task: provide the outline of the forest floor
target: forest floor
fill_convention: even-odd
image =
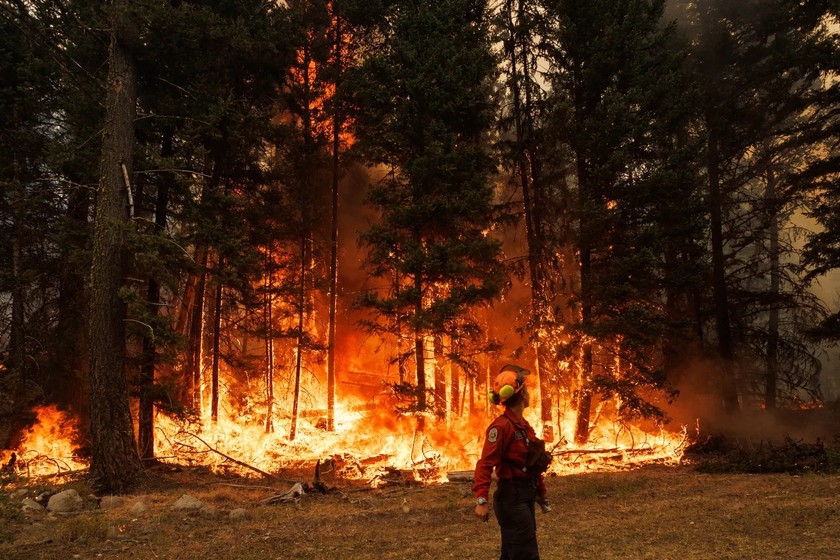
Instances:
[[[35,496],[45,488],[30,481],[10,481],[0,493],[0,559],[204,559],[208,560],[315,559],[343,560],[390,559],[497,559],[500,532],[494,518],[485,524],[474,517],[470,483],[449,483],[429,486],[403,485],[372,489],[347,481],[329,481],[335,490],[328,493],[306,493],[297,503],[261,504],[262,500],[289,490],[291,484],[218,476],[196,468],[151,475],[142,488],[112,509],[102,510],[82,480],[71,481],[52,489],[76,488],[85,500],[82,512],[66,515],[21,511],[21,495]],[[737,559],[835,559],[840,557],[840,475],[735,474],[703,474],[690,467],[650,466],[631,471],[550,477],[547,483],[554,511],[537,515],[538,535],[542,559],[630,559],[682,560]],[[210,506],[195,514],[174,510],[171,506],[185,493]],[[234,519],[229,512],[238,509],[243,518]]]

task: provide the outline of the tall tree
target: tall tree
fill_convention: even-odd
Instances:
[[[499,243],[486,235],[492,226],[493,194],[488,180],[494,165],[486,144],[493,117],[492,92],[495,64],[488,35],[486,2],[478,0],[432,1],[390,3],[381,22],[382,43],[371,49],[353,81],[355,101],[362,110],[356,112],[358,143],[367,163],[384,166],[390,171],[382,181],[371,186],[370,197],[382,219],[362,235],[369,249],[367,261],[371,274],[387,284],[367,292],[360,302],[374,313],[375,319],[363,323],[369,331],[389,334],[399,339],[401,326],[406,326],[413,348],[416,382],[409,384],[413,410],[427,412],[426,340],[438,335],[448,336],[453,343],[478,335],[480,328],[469,312],[476,306],[490,302],[502,289]],[[445,358],[456,362],[465,360],[450,348],[443,351]]]
[[[750,346],[761,356],[775,345],[789,341],[787,368],[810,369],[816,364],[813,353],[796,341],[795,329],[788,330],[784,341],[772,333],[766,318],[782,308],[820,311],[790,266],[773,266],[780,252],[790,255],[794,244],[768,251],[752,251],[758,238],[767,248],[775,244],[776,221],[790,217],[795,201],[785,194],[789,174],[811,158],[807,131],[814,124],[812,113],[820,114],[822,102],[814,86],[837,55],[825,28],[831,2],[796,3],[785,0],[759,0],[737,3],[707,0],[693,4],[693,58],[703,92],[702,121],[706,139],[706,166],[713,272],[713,302],[719,373],[716,384],[723,409],[736,411],[751,391],[747,388],[755,382],[737,366],[749,360]],[[758,270],[767,278],[766,282],[756,283]],[[750,318],[760,316],[766,327]],[[764,196],[770,186],[774,196]]]
[[[96,487],[106,491],[124,492],[134,484],[141,470],[128,398],[128,386],[125,367],[125,303],[120,296],[125,280],[126,245],[125,241],[134,157],[134,123],[137,99],[137,69],[129,48],[137,33],[131,26],[132,18],[129,11],[133,6],[129,0],[117,0],[112,6],[108,80],[106,86],[106,118],[103,138],[100,185],[97,193],[91,277],[90,322],[91,360],[90,368],[91,456],[90,476]]]
[[[575,439],[582,443],[589,438],[591,408],[596,398],[619,397],[621,415],[662,415],[662,411],[641,395],[641,388],[663,389],[664,380],[659,352],[666,320],[660,304],[665,286],[663,260],[669,237],[659,203],[675,191],[686,194],[685,202],[692,200],[691,186],[673,172],[686,157],[685,150],[674,150],[674,138],[685,123],[690,105],[686,92],[690,91],[671,27],[662,24],[662,1],[633,0],[594,2],[560,0],[546,3],[545,37],[550,65],[551,105],[555,141],[567,146],[574,158],[576,186],[573,206],[577,221],[577,247],[580,259],[580,284],[576,299],[580,315],[575,329],[577,342],[581,347],[580,374],[577,383],[577,423]],[[622,364],[620,371],[615,368],[616,356]]]
[[[502,154],[509,163],[521,194],[521,212],[524,216],[527,245],[527,269],[531,295],[531,307],[525,329],[534,345],[539,389],[541,418],[546,424],[552,420],[552,402],[556,387],[558,358],[552,355],[565,320],[564,311],[568,309],[568,298],[555,307],[555,297],[561,297],[571,280],[562,278],[563,247],[572,245],[558,240],[551,231],[561,232],[561,227],[548,227],[547,223],[556,218],[557,226],[561,225],[561,218],[552,215],[554,186],[565,184],[566,158],[554,153],[562,163],[553,167],[556,173],[545,174],[546,143],[541,129],[544,110],[544,94],[537,76],[541,54],[539,48],[539,22],[542,14],[537,4],[518,0],[505,0],[496,12],[496,28],[504,46],[504,56],[501,62],[509,109],[502,111],[500,122],[503,131]]]

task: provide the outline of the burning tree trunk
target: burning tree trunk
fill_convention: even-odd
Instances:
[[[117,0],[115,4],[109,58],[106,105],[106,117],[103,137],[100,184],[98,190],[92,255],[90,309],[90,332],[91,354],[90,377],[91,429],[91,457],[90,474],[96,488],[112,492],[123,492],[132,486],[142,469],[135,442],[124,366],[125,344],[125,304],[120,297],[125,268],[125,225],[128,219],[126,209],[133,159],[137,72],[134,62],[127,51],[124,42],[131,32],[120,17],[129,4],[128,0]]]

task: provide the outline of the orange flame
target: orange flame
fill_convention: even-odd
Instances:
[[[34,411],[37,417],[37,422],[25,431],[16,451],[19,457],[15,465],[17,469],[33,476],[52,474],[84,469],[88,466],[85,461],[76,456],[78,436],[78,428],[76,419],[59,410],[55,405],[35,407]]]

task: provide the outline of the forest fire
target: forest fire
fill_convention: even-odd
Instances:
[[[87,466],[85,461],[76,455],[78,436],[77,421],[58,409],[53,405],[36,407],[33,411],[37,418],[36,423],[22,433],[21,441],[16,450],[14,465],[19,472],[31,476],[47,475],[83,469]],[[3,458],[4,463],[12,460]]]
[[[211,421],[209,414],[201,421],[185,422],[161,413],[156,416],[157,447],[156,456],[162,463],[190,467],[208,467],[215,472],[248,476],[311,477],[316,465],[326,480],[342,479],[366,483],[374,487],[390,483],[441,483],[458,474],[469,476],[481,449],[483,432],[489,416],[499,411],[484,409],[470,416],[442,420],[427,418],[423,432],[417,431],[417,417],[395,414],[392,400],[384,391],[368,402],[351,396],[340,399],[335,414],[335,431],[325,431],[321,409],[302,414],[295,440],[290,442],[285,433],[267,433],[256,415],[242,411]],[[593,440],[585,446],[572,446],[563,437],[553,447],[554,462],[550,471],[559,475],[588,471],[616,470],[648,463],[676,464],[680,460],[686,441],[686,431],[650,433],[618,422],[599,421],[593,431]],[[19,474],[32,477],[61,474],[84,469],[88,465],[76,452],[79,440],[77,422],[52,406],[36,408],[37,423],[27,430],[16,450],[17,459],[13,466]],[[560,434],[571,433],[575,418],[570,418],[561,425]],[[525,413],[538,429],[542,428],[530,412]],[[280,418],[277,425],[284,425],[286,419]]]

